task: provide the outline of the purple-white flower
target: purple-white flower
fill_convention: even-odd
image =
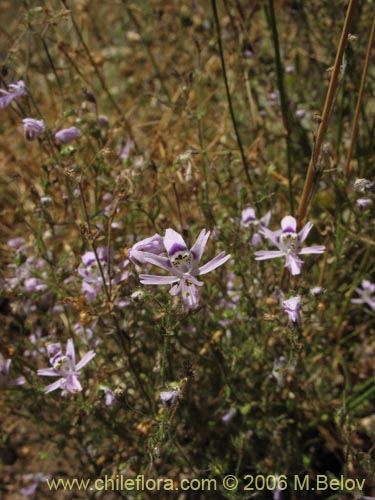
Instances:
[[[372,205],[373,202],[372,199],[366,198],[358,198],[356,202],[358,207],[362,210],[365,210]]]
[[[73,126],[65,129],[62,129],[56,133],[55,134],[55,139],[59,142],[63,144],[68,144],[76,139],[80,138],[82,135],[81,131],[77,128],[77,127]]]
[[[2,109],[9,105],[13,99],[17,99],[22,96],[27,94],[27,89],[23,81],[21,80],[14,83],[8,85],[8,91],[4,90],[5,89],[0,89],[0,93],[4,95],[0,99],[0,109]]]
[[[301,247],[301,244],[304,242],[313,226],[312,222],[308,222],[298,234],[297,231],[297,222],[295,218],[291,216],[285,216],[281,222],[281,230],[275,231],[271,231],[265,227],[259,232],[280,249],[274,251],[264,250],[255,252],[255,256],[256,260],[263,260],[281,257],[285,257],[285,265],[293,276],[300,274],[303,262],[297,255],[314,254],[320,254],[325,252],[325,246],[318,245],[307,247]]]
[[[266,215],[259,219],[255,216],[255,210],[251,207],[247,207],[242,211],[241,218],[241,226],[245,228],[252,227],[254,228],[254,233],[252,237],[251,244],[254,246],[258,246],[261,242],[261,236],[258,230],[259,229],[268,227],[270,221],[271,215],[271,211],[268,211]]]
[[[295,297],[291,297],[288,299],[283,301],[282,303],[285,313],[287,313],[289,320],[294,324],[300,324],[301,322],[300,312],[302,308],[300,296],[293,296]]]
[[[72,339],[68,339],[65,356],[62,352],[60,343],[47,345],[47,352],[51,355],[50,362],[52,368],[39,369],[36,374],[44,376],[61,377],[57,381],[45,387],[44,392],[48,393],[61,388],[63,396],[70,392],[74,394],[82,391],[82,387],[78,379],[80,375],[80,370],[93,359],[96,354],[92,350],[86,353],[80,361],[76,364],[74,343]]]
[[[26,118],[22,120],[24,128],[24,132],[26,140],[31,141],[35,140],[37,138],[44,132],[45,128],[45,124],[43,120],[39,120],[31,118]]]
[[[133,247],[128,250],[128,256],[130,260],[133,264],[147,263],[144,256],[148,253],[158,255],[166,251],[163,242],[163,237],[158,234],[156,234],[148,238],[142,240],[133,245]]]
[[[171,390],[167,391],[164,391],[160,392],[160,399],[162,402],[164,406],[170,407],[174,406],[177,402],[180,396],[180,394],[179,390]]]
[[[362,280],[361,284],[362,288],[356,288],[355,291],[359,294],[359,298],[350,299],[352,303],[361,304],[367,304],[375,312],[375,284],[374,284],[367,280]]]
[[[98,259],[102,269],[103,275],[101,273],[99,265],[94,252],[89,251],[84,254],[81,259],[81,263],[78,268],[78,272],[83,279],[82,282],[82,291],[84,294],[87,301],[93,301],[99,294],[103,286],[103,276],[105,280],[106,285],[119,283],[127,278],[130,273],[124,269],[130,264],[127,259],[118,266],[112,266],[112,274],[114,277],[110,280],[108,273],[108,262],[113,260],[113,255],[111,251],[109,256],[106,248],[100,246],[97,250]]]
[[[0,353],[0,389],[1,387],[10,386],[16,386],[23,385],[25,382],[25,378],[22,376],[18,377],[15,379],[9,379],[9,371],[12,359],[5,359]]]
[[[203,266],[199,267],[200,261],[209,236],[210,232],[203,229],[197,239],[190,251],[181,235],[172,229],[167,229],[163,242],[164,247],[167,253],[167,257],[162,256],[146,252],[142,252],[142,257],[143,261],[157,266],[169,272],[173,276],[165,276],[141,274],[140,279],[141,283],[147,285],[174,284],[169,293],[174,296],[181,292],[185,304],[190,308],[196,308],[199,302],[199,295],[197,287],[203,286],[203,282],[199,281],[197,277],[205,274],[215,269],[229,260],[230,256],[222,252]],[[139,253],[135,257],[138,260]]]

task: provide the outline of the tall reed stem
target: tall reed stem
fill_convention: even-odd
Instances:
[[[354,13],[359,0],[350,0],[347,10],[344,24],[331,77],[324,106],[320,124],[315,137],[313,150],[306,176],[301,200],[297,214],[298,225],[301,225],[305,217],[312,198],[311,194],[314,188],[314,175],[316,172],[317,164],[320,154],[323,141],[326,131],[333,106],[336,89],[339,79],[340,70],[346,45],[350,27]]]

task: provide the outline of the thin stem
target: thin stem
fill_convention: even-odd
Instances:
[[[99,70],[98,66],[93,58],[89,49],[86,43],[76,22],[71,9],[67,5],[66,0],[61,0],[61,1],[65,8],[69,11],[71,20],[78,37],[91,64],[99,80],[104,91],[122,120],[124,124],[127,131],[137,150],[139,149],[133,135],[132,129],[126,117],[119,106],[111,93],[108,88],[106,82],[104,78]]]
[[[308,206],[312,199],[311,193],[314,189],[314,181],[319,157],[328,122],[332,109],[334,101],[336,89],[339,79],[341,64],[346,45],[350,27],[354,12],[359,0],[350,0],[347,10],[346,16],[339,44],[333,69],[330,81],[324,106],[320,124],[317,131],[313,150],[305,180],[302,196],[297,215],[298,224],[301,225],[307,213]]]
[[[252,188],[253,184],[250,176],[249,167],[245,156],[243,147],[239,133],[237,124],[233,108],[232,103],[227,76],[225,63],[222,42],[220,24],[216,4],[216,0],[211,0],[214,17],[215,24],[222,69],[226,92],[227,99],[229,107],[231,117],[237,141],[241,156],[243,167],[245,174],[246,178],[250,188]]]
[[[269,21],[271,29],[275,55],[277,81],[280,98],[281,109],[283,124],[285,132],[285,136],[287,153],[288,184],[289,192],[289,198],[291,215],[294,215],[294,201],[292,181],[293,177],[292,167],[291,134],[290,117],[288,107],[288,102],[285,90],[283,74],[283,66],[281,61],[279,40],[273,0],[269,0],[269,4],[270,12]]]
[[[350,141],[347,155],[346,164],[344,170],[345,179],[347,180],[349,178],[351,167],[351,160],[356,136],[359,117],[361,105],[363,97],[364,90],[370,59],[372,46],[374,41],[375,35],[375,19],[374,19],[369,40],[363,69],[362,73],[360,86],[355,111],[351,133]]]

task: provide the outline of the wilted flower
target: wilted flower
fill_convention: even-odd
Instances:
[[[295,297],[291,297],[288,299],[283,301],[282,304],[284,310],[287,314],[290,321],[295,324],[300,324],[301,321],[300,312],[302,308],[300,296],[293,296]]]
[[[80,130],[77,127],[73,126],[72,127],[64,129],[62,129],[55,134],[55,139],[59,142],[63,144],[68,144],[74,140],[80,138],[82,134]]]
[[[207,273],[215,269],[226,262],[231,257],[222,252],[200,268],[199,265],[203,252],[210,234],[210,232],[203,229],[197,239],[193,247],[189,250],[181,235],[172,229],[167,229],[163,242],[166,251],[168,256],[166,257],[146,252],[141,252],[141,256],[144,262],[156,265],[172,274],[172,276],[165,276],[141,274],[140,277],[141,283],[147,285],[174,284],[169,293],[174,296],[181,292],[185,304],[190,308],[195,308],[199,302],[198,286],[203,286],[203,282],[199,281],[196,277]],[[138,260],[139,253],[136,257]]]
[[[301,248],[301,244],[304,242],[313,226],[312,222],[308,222],[299,233],[296,232],[297,224],[296,219],[291,216],[285,216],[281,222],[281,230],[275,231],[271,231],[267,228],[263,228],[260,233],[273,243],[280,250],[274,251],[265,250],[255,252],[256,260],[263,260],[281,257],[285,257],[285,267],[288,268],[292,275],[296,275],[300,274],[303,262],[297,255],[312,254],[320,254],[325,252],[325,246],[319,245]]]
[[[242,227],[246,228],[250,227],[254,228],[254,233],[252,237],[251,243],[254,247],[261,243],[261,236],[257,229],[268,227],[270,221],[271,215],[270,211],[266,212],[268,213],[260,219],[256,219],[255,210],[251,207],[247,207],[242,211],[241,218],[241,223]]]
[[[14,83],[8,85],[9,92],[0,88],[0,93],[4,94],[0,99],[0,109],[5,108],[13,99],[17,99],[22,96],[27,94],[27,89],[23,81],[21,80]]]
[[[32,141],[39,137],[44,131],[45,129],[45,124],[43,120],[38,120],[31,118],[26,118],[22,120],[24,127],[24,131],[25,137],[28,141]]]
[[[44,392],[48,393],[58,389],[62,389],[62,395],[66,395],[68,392],[73,394],[82,391],[82,387],[78,379],[81,369],[95,357],[95,352],[91,350],[84,355],[80,362],[76,364],[75,357],[75,351],[73,341],[74,340],[70,339],[67,342],[66,352],[65,356],[62,352],[60,343],[47,345],[47,352],[51,355],[50,362],[52,368],[39,369],[37,372],[38,375],[46,376],[61,377],[59,380],[45,387]]]
[[[361,304],[365,304],[369,305],[372,310],[375,311],[375,284],[374,284],[367,280],[362,280],[361,284],[362,288],[356,288],[355,290],[359,295],[361,297],[352,299],[351,300],[352,303]]]
[[[22,376],[15,378],[17,379],[10,380],[9,377],[9,371],[12,359],[5,359],[0,353],[0,389],[1,387],[10,386],[14,386],[23,385],[25,382],[25,378]]]

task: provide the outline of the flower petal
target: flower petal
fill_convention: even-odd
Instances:
[[[166,276],[152,275],[143,274],[139,275],[141,283],[147,285],[160,285],[171,284],[175,283],[180,280],[180,278],[175,276]]]
[[[96,353],[92,350],[85,354],[76,366],[75,368],[78,372],[80,370],[95,357]]]
[[[303,255],[304,254],[320,254],[325,252],[326,247],[322,245],[314,245],[316,246],[305,247],[299,250],[298,253]]]
[[[310,222],[308,222],[302,229],[298,234],[298,239],[300,243],[304,242],[307,237],[313,226],[314,225]]]
[[[211,260],[199,268],[199,275],[202,275],[212,271],[226,262],[231,258],[231,255],[225,255],[225,252],[223,251]]]
[[[147,252],[143,252],[143,260],[147,263],[149,263],[157,266],[169,272],[170,272],[174,273],[174,269],[170,262],[170,260],[166,257],[164,257],[157,255],[152,254]]]
[[[49,385],[44,388],[44,392],[47,393],[51,392],[58,389],[62,387],[63,384],[65,379],[64,378],[60,378],[60,379]]]
[[[187,246],[181,235],[174,230],[169,228],[166,231],[163,241],[165,247],[169,256],[173,255],[177,251],[187,251]]]
[[[43,369],[38,369],[37,371],[37,375],[46,376],[60,376],[60,372],[59,374],[54,368],[45,368]]]
[[[286,216],[282,219],[281,223],[281,227],[283,232],[291,232],[296,233],[297,227],[297,223],[296,219],[292,216]]]
[[[194,263],[194,267],[198,267],[198,265],[200,261],[205,247],[207,243],[208,239],[210,235],[210,231],[206,231],[204,228],[199,235],[196,241],[192,247],[190,251],[192,255]]]
[[[288,253],[284,256],[286,257],[285,263],[285,267],[287,267],[291,273],[292,275],[296,275],[300,274],[303,261],[297,257],[297,255],[293,253]]]
[[[74,367],[75,365],[75,353],[74,344],[72,339],[68,339],[67,344],[66,350],[66,354],[73,362]]]
[[[281,257],[285,255],[286,254],[282,251],[271,251],[265,250],[263,251],[258,251],[254,253],[255,257],[255,260],[263,260]]]

